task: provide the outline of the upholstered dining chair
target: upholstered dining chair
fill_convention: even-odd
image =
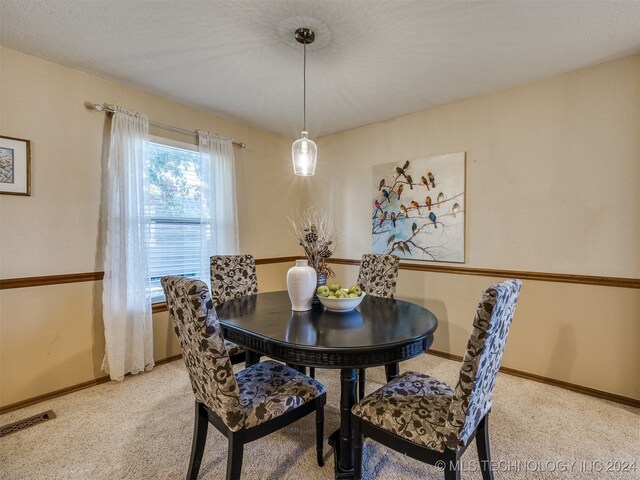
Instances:
[[[357,282],[363,292],[369,295],[385,298],[394,298],[396,291],[399,266],[399,259],[396,255],[378,254],[364,254],[362,257]]]
[[[216,305],[241,297],[258,293],[258,286],[255,260],[252,255],[245,254],[243,255],[218,255],[210,257],[210,273],[212,297]],[[249,365],[257,362],[260,358],[254,353],[248,353],[241,346],[225,340],[233,364],[245,361]]]
[[[369,295],[385,298],[394,298],[396,292],[397,280],[399,268],[399,259],[396,255],[378,254],[364,254],[362,257],[357,282],[363,292]],[[365,375],[365,369],[363,368],[358,371],[358,394],[360,399],[364,397],[366,380]],[[390,371],[397,373],[399,364],[395,363],[385,368],[388,376]]]
[[[210,257],[210,269],[212,298],[216,305],[241,297],[256,294],[258,293],[258,285],[255,260],[253,256],[248,254],[241,255],[216,255]]]
[[[413,372],[406,372],[363,399],[352,408],[352,422],[354,430],[355,478],[360,479],[362,475],[362,436],[367,437],[402,453],[427,463],[444,467],[444,480],[460,480],[459,459],[471,441],[475,436],[480,466],[484,480],[493,480],[490,458],[488,423],[488,415],[492,406],[492,395],[522,282],[516,280],[509,280],[490,287],[483,293],[476,312],[471,333],[455,390],[444,383],[425,374]]]
[[[209,289],[204,282],[175,276],[162,277],[161,281],[167,300],[170,317],[179,340],[195,397],[195,423],[187,479],[196,479],[201,466],[209,422],[228,438],[228,444],[226,480],[240,479],[244,445],[275,431],[315,411],[316,415],[317,459],[319,465],[323,466],[323,413],[326,400],[326,391],[322,384],[287,366],[270,360],[250,366],[234,374]]]

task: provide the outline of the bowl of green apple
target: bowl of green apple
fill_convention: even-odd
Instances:
[[[334,312],[346,312],[355,309],[361,302],[365,295],[361,290],[360,285],[354,285],[347,289],[343,288],[338,283],[334,283],[328,286],[324,285],[317,288],[316,293],[320,301],[327,310]]]

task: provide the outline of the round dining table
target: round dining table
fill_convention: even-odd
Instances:
[[[341,386],[340,399],[340,428],[329,436],[329,444],[334,448],[335,478],[353,478],[353,432],[351,424],[351,409],[356,401],[357,369],[385,365],[388,381],[398,375],[398,362],[412,358],[424,352],[431,346],[437,325],[437,319],[434,314],[422,306],[406,301],[365,295],[360,305],[354,310],[346,312],[330,312],[318,303],[310,311],[294,312],[286,290],[247,296],[225,302],[216,308],[223,333],[225,338],[244,347],[248,350],[286,363],[302,371],[307,367],[318,368],[340,369]]]

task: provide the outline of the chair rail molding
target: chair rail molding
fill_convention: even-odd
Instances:
[[[400,270],[418,271],[436,273],[511,278],[518,278],[524,280],[567,283],[624,288],[640,289],[640,278],[597,276],[539,272],[498,269],[475,268],[445,265],[400,262]],[[77,273],[68,274],[0,279],[0,290],[32,287],[103,280],[104,272],[98,270],[97,272]],[[262,265],[293,262],[297,260],[307,258],[300,256],[284,256],[256,259],[256,265]],[[360,259],[329,258],[328,263],[359,266]]]
[[[500,269],[478,268],[465,267],[424,263],[408,263],[401,260],[400,269],[404,270],[451,274],[512,278],[551,282],[569,283],[626,288],[632,288],[636,289],[640,288],[640,279],[634,278],[599,276],[553,273]],[[360,265],[360,260],[351,259],[329,258],[328,263],[347,265]]]
[[[99,281],[103,280],[104,272],[100,271],[96,272],[78,273],[54,275],[14,278],[4,279],[0,279],[0,290],[20,288],[36,287],[43,286],[94,281]]]

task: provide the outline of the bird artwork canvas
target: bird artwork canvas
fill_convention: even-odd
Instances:
[[[373,167],[374,180],[371,222],[372,234],[372,253],[396,254],[400,258],[416,260],[465,263],[465,152],[460,152],[379,165]]]

